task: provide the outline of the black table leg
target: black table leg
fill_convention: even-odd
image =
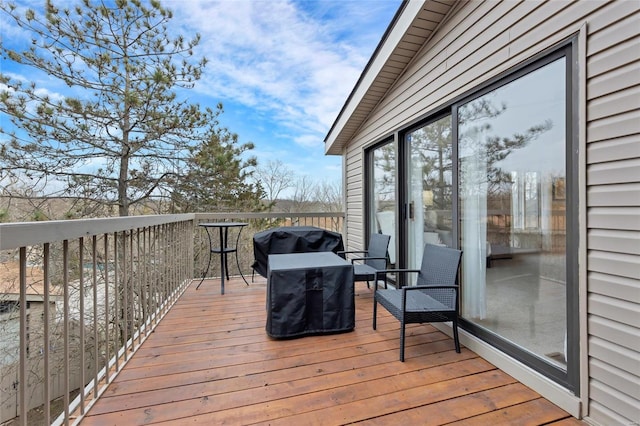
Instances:
[[[207,266],[202,278],[199,284],[197,285],[196,290],[198,290],[198,289],[203,282],[207,275],[210,268],[210,266],[212,258],[212,244],[211,237],[207,228],[205,228],[205,230],[207,234],[209,242],[209,257]]]
[[[221,258],[221,294],[224,294],[224,290],[225,272],[227,275],[227,279],[229,279],[228,274],[228,268],[225,269],[226,263],[226,254],[225,252],[227,244],[226,243],[227,238],[226,237],[228,228],[225,228],[224,235],[224,240],[223,237],[223,229],[221,226],[219,229],[219,235],[221,247],[220,260]]]
[[[221,294],[224,294],[225,276],[228,282],[230,279],[228,261],[228,254],[232,252],[236,252],[236,261],[239,272],[246,284],[249,285],[241,270],[238,255],[238,246],[242,229],[242,228],[248,224],[245,223],[207,223],[199,225],[204,227],[208,237],[209,243],[209,258],[206,269],[201,280],[196,288],[197,290],[206,277],[209,271],[212,259],[214,253],[220,255],[221,292]],[[239,229],[235,247],[228,247],[228,231],[229,227],[239,227]],[[209,231],[209,227],[215,227],[219,229],[219,236],[220,248],[214,248],[213,244],[212,237]]]
[[[228,258],[228,254],[226,251],[229,246],[228,245],[228,229],[230,228],[225,228],[224,233],[224,245],[221,247],[224,247],[224,255],[225,263],[226,279],[228,280],[230,279],[229,275]],[[237,252],[237,246],[236,248],[236,254]]]
[[[235,247],[235,254],[238,270],[241,276],[245,282],[248,287],[250,285],[249,284],[247,280],[243,274],[240,266],[238,252],[239,254],[239,249],[238,247],[241,234],[242,230],[242,227],[240,227],[237,237]]]

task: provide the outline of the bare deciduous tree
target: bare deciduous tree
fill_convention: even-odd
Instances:
[[[254,173],[254,176],[257,182],[261,185],[265,192],[269,207],[271,209],[283,191],[292,187],[295,180],[293,173],[289,168],[287,168],[281,160],[270,160],[265,165],[257,167]]]
[[[316,184],[308,175],[303,175],[296,179],[293,185],[293,193],[291,197],[291,203],[287,208],[289,212],[308,212],[314,210],[314,197],[317,193]]]
[[[319,205],[321,211],[326,212],[339,212],[343,211],[343,195],[342,186],[339,181],[323,181],[315,185],[315,191],[314,198]]]

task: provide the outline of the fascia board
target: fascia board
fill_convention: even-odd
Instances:
[[[337,139],[357,107],[363,99],[376,78],[383,69],[385,65],[423,7],[425,1],[417,1],[413,0],[408,3],[395,23],[394,27],[377,53],[375,58],[359,82],[352,95],[345,105],[334,125],[325,139],[325,153],[329,153]]]

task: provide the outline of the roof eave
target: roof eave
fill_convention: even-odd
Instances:
[[[361,104],[383,70],[389,75],[389,63],[403,39],[414,24],[418,16],[433,7],[445,7],[446,12],[454,1],[436,2],[429,0],[422,1],[403,1],[352,91],[343,106],[324,140],[326,155],[341,155],[346,145],[366,118],[375,107],[371,106],[360,108]],[[397,71],[397,61],[394,62],[393,72],[398,78],[405,70]],[[367,105],[374,105],[378,102],[371,102],[372,95],[368,95],[367,100]],[[380,101],[385,95],[381,94],[375,101]],[[413,58],[408,58],[405,65],[409,64]],[[354,118],[354,114],[357,110],[359,118]],[[441,14],[439,19],[444,18]],[[394,82],[388,86],[393,86]]]

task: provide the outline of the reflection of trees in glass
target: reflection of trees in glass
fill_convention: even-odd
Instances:
[[[410,137],[411,155],[413,163],[422,165],[422,190],[433,190],[433,210],[450,210],[452,204],[451,199],[452,192],[451,185],[452,163],[452,135],[451,116],[447,116],[411,133]]]
[[[509,136],[494,135],[488,134],[492,129],[491,121],[508,110],[507,104],[503,102],[498,108],[487,98],[491,95],[487,95],[470,102],[458,109],[460,130],[459,143],[461,153],[466,149],[471,149],[476,152],[482,152],[486,160],[487,167],[486,179],[488,195],[510,192],[511,184],[511,175],[509,170],[506,171],[499,167],[499,163],[509,156],[514,150],[523,148],[542,134],[553,127],[552,121],[548,119],[520,132],[515,132]],[[461,187],[464,183],[462,175],[461,177]],[[479,138],[475,135],[483,135],[483,138]]]
[[[460,158],[470,155],[482,155],[481,161],[487,164],[476,177],[460,173],[460,188],[480,187],[483,183],[483,191],[487,192],[488,209],[509,212],[511,208],[511,192],[512,186],[511,171],[502,169],[499,164],[514,151],[525,147],[533,140],[552,128],[552,120],[546,120],[521,131],[517,131],[509,135],[492,135],[493,126],[492,121],[508,111],[508,105],[504,102],[499,103],[490,98],[495,97],[495,92],[467,103],[458,109],[458,117]],[[450,210],[452,205],[452,142],[453,138],[451,117],[447,116],[428,124],[409,134],[412,164],[419,164],[421,168],[422,186],[423,191],[431,191],[433,195],[429,209],[438,210]],[[470,179],[475,182],[472,186]]]
[[[492,243],[508,245],[510,240],[509,231],[512,227],[514,203],[518,203],[519,192],[514,192],[514,171],[502,168],[504,160],[515,151],[522,149],[553,127],[553,123],[549,118],[526,128],[506,131],[495,130],[499,119],[503,125],[510,116],[499,117],[507,112],[509,107],[505,101],[498,106],[490,99],[497,97],[498,92],[493,92],[459,107],[458,111],[460,127],[459,142],[461,162],[475,162],[476,166],[467,167],[467,172],[460,172],[460,188],[464,188],[468,195],[474,194],[485,198],[488,234]],[[518,123],[509,123],[512,130]],[[461,204],[464,204],[465,197],[461,197]],[[501,98],[507,98],[503,92]]]
[[[377,210],[381,211],[390,209],[384,207],[390,207],[394,209],[396,180],[396,153],[393,143],[388,143],[378,148],[373,151],[373,170],[374,192],[375,198],[378,203]]]

